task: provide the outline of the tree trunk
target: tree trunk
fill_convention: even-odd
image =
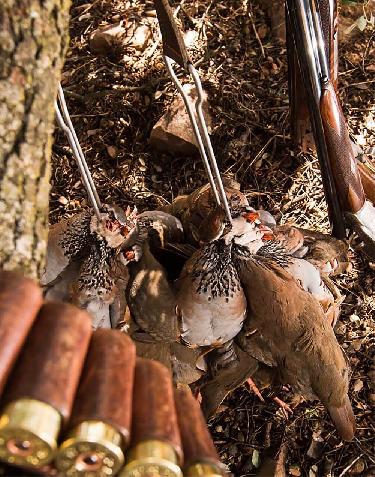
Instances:
[[[0,0],[0,267],[13,270],[20,269],[24,274],[37,278],[43,268],[48,227],[48,212],[51,146],[54,116],[54,101],[68,39],[67,35],[69,6],[70,0]]]

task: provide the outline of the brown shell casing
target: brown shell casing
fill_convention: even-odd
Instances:
[[[136,353],[134,344],[130,338],[118,330],[99,329],[93,332],[73,409],[69,427],[74,427],[85,421],[95,420],[106,422],[121,433],[125,444],[129,443],[132,409],[133,387]]]
[[[8,384],[5,399],[8,403],[24,398],[32,399],[44,402],[59,411],[65,422],[69,418],[91,334],[91,319],[87,313],[77,308],[67,304],[50,302],[43,305],[20,354]]]
[[[147,440],[156,440],[168,443],[174,448],[180,459],[182,455],[181,447],[181,443],[174,400],[173,387],[171,375],[167,368],[160,363],[150,360],[137,357],[136,364],[134,385],[133,402],[132,435],[132,447]]]
[[[42,292],[35,282],[17,273],[5,271],[1,271],[0,274],[0,396],[2,392],[8,376],[14,364],[22,346],[42,304]]]
[[[184,455],[184,468],[199,463],[205,463],[220,464],[220,459],[217,452],[208,429],[200,407],[198,403],[188,387],[175,390],[175,403],[177,411],[177,415]]]

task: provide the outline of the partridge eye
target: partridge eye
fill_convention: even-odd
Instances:
[[[125,256],[128,261],[129,259],[129,261],[134,259],[135,258],[135,254],[134,251],[130,250],[124,252],[124,256]]]

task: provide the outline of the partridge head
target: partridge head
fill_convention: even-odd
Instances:
[[[216,203],[213,193],[209,184],[207,184],[192,192],[191,195],[179,196],[173,201],[171,205],[165,208],[166,211],[180,219],[184,229],[187,241],[195,246],[200,243],[210,242],[220,238],[228,224],[225,213],[222,207]],[[232,212],[238,210],[245,210],[249,205],[245,195],[240,192],[238,184],[224,179],[225,192]]]

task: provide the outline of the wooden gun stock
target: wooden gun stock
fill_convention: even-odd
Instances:
[[[320,109],[329,159],[341,207],[346,212],[356,213],[363,207],[365,200],[365,195],[357,165],[352,148],[347,127],[341,107],[331,82],[327,81],[322,85],[322,94],[320,104]]]
[[[361,161],[356,160],[365,194],[368,200],[375,204],[375,164],[366,158]]]

